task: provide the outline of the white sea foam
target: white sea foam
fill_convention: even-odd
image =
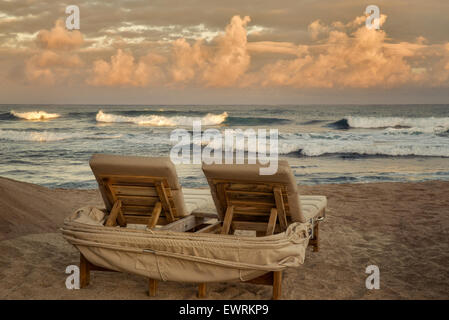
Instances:
[[[0,139],[4,140],[15,141],[29,141],[44,142],[59,141],[74,138],[81,136],[79,134],[65,133],[59,133],[44,131],[39,132],[31,131],[24,131],[4,130],[0,130]]]
[[[344,118],[347,120],[349,126],[353,128],[395,128],[401,132],[425,132],[429,133],[436,132],[441,132],[449,130],[449,117],[438,118],[438,117],[417,118],[401,117],[366,117],[348,116]]]
[[[21,119],[38,121],[39,120],[47,120],[54,119],[60,117],[60,114],[54,113],[48,113],[44,111],[39,111],[21,112],[17,112],[11,109],[10,114],[16,117]]]
[[[193,121],[199,119],[199,118],[183,116],[178,116],[168,117],[156,115],[143,115],[134,117],[117,115],[111,114],[106,113],[101,110],[96,114],[96,119],[98,122],[115,123],[132,123],[141,125],[160,126],[170,127],[175,126],[191,126]],[[202,124],[207,126],[216,125],[220,124],[224,122],[229,115],[225,112],[221,114],[208,114],[201,118]]]
[[[320,156],[328,154],[348,154],[369,155],[392,156],[422,156],[449,157],[449,139],[446,137],[440,137],[432,134],[412,135],[390,135],[382,131],[378,133],[336,133],[330,132],[324,133],[286,133],[280,134],[278,144],[278,152],[282,155],[295,154],[305,156]],[[209,147],[220,149],[224,148],[225,144],[220,140],[211,143],[202,141],[201,146],[205,146],[209,144]],[[237,149],[234,143],[233,148],[234,151],[242,150],[248,152],[248,146],[246,142],[242,149]],[[268,137],[267,139],[267,150],[269,150]]]
[[[327,154],[348,154],[371,155],[400,156],[426,156],[449,157],[449,139],[428,134],[420,136],[413,136],[403,135],[399,137],[395,136],[390,137],[380,133],[375,135],[371,134],[362,135],[358,134],[352,134],[342,135],[333,139],[331,133],[329,139],[321,135],[303,134],[288,136],[279,141],[279,150],[280,154],[288,154],[298,152],[305,156],[319,156]]]
[[[100,135],[88,135],[80,133],[48,132],[50,131],[27,131],[5,130],[0,130],[0,140],[15,141],[45,142],[50,142],[66,140],[73,139],[117,139],[121,137],[121,135],[108,135],[104,134]]]

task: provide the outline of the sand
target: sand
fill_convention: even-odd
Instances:
[[[431,181],[419,183],[383,183],[324,185],[299,188],[302,194],[325,194],[329,201],[327,220],[322,226],[321,233],[322,244],[320,253],[307,252],[305,264],[301,268],[287,270],[284,274],[283,299],[449,299],[449,182]],[[68,290],[65,286],[66,275],[65,270],[68,265],[78,264],[79,255],[76,249],[63,239],[58,229],[65,217],[79,207],[87,204],[102,206],[100,195],[96,190],[73,190],[51,189],[0,177],[0,299],[148,299],[147,279],[135,275],[103,272],[93,272],[89,287],[79,290]],[[208,299],[268,299],[272,296],[270,287],[239,283],[217,283],[208,285]],[[196,285],[167,282],[160,284],[157,299],[196,299]],[[377,265],[380,270],[380,290],[367,290],[365,286],[365,268],[369,265]]]

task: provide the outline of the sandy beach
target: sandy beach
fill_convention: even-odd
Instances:
[[[322,244],[320,252],[307,251],[305,264],[301,268],[287,270],[284,274],[283,289],[283,299],[449,299],[449,182],[431,181],[418,183],[385,183],[300,186],[301,194],[326,194],[329,202],[326,221],[322,226]],[[51,189],[0,177],[0,299],[148,299],[147,279],[133,275],[116,273],[94,272],[89,287],[79,290],[67,290],[65,286],[65,269],[68,265],[78,264],[79,252],[64,240],[58,230],[65,217],[81,206],[88,205],[104,206],[97,190],[75,190]],[[272,290],[265,286],[237,283],[215,283],[208,286],[208,299],[270,299]],[[157,299],[196,299],[197,287],[193,284],[167,282],[160,284]],[[367,290],[365,286],[365,267],[373,264],[380,267],[380,290]]]

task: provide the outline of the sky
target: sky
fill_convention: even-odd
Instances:
[[[5,104],[289,104],[316,104],[449,103],[449,0],[374,0],[318,0],[236,1],[232,0],[182,1],[165,0],[139,1],[135,0],[85,1],[0,0],[0,103]],[[371,30],[366,27],[365,7],[376,4],[380,10],[380,30]],[[68,15],[64,12],[68,5],[77,5],[80,10],[80,30],[67,30],[65,21]]]

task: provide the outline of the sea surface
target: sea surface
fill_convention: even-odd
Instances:
[[[299,184],[362,183],[390,181],[396,182],[436,180],[449,180],[449,105],[290,105],[286,106],[234,105],[171,106],[159,105],[144,106],[119,105],[0,105],[0,176],[56,188],[96,188],[96,183],[88,165],[89,157],[95,153],[106,153],[148,156],[168,156],[174,144],[169,138],[173,130],[183,128],[191,133],[193,120],[201,118],[203,130],[213,128],[223,132],[227,129],[279,129],[279,157],[289,161]],[[199,165],[183,164],[176,167],[182,185],[186,187],[203,187],[207,185]]]

